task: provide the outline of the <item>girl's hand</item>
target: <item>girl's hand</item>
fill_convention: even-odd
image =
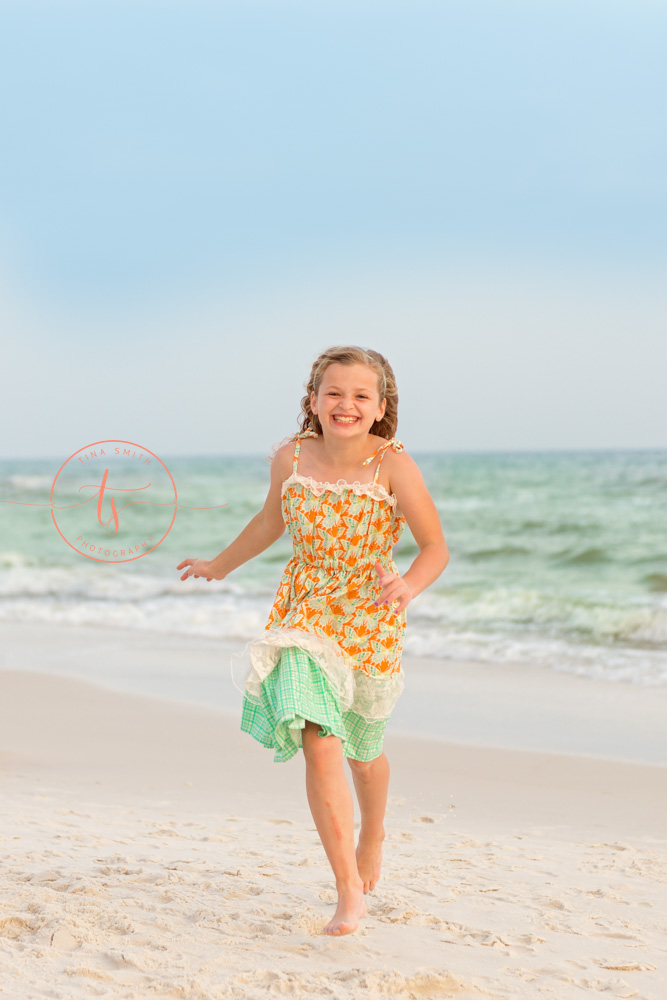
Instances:
[[[201,576],[205,577],[209,583],[213,576],[210,571],[210,561],[199,559],[186,558],[176,568],[179,570],[186,566],[191,567],[179,578],[184,581],[191,576],[198,578]]]
[[[374,602],[376,607],[385,602],[390,603],[395,600],[399,601],[398,606],[394,609],[396,613],[402,611],[409,603],[413,598],[414,594],[402,576],[392,573],[387,573],[384,569],[378,560],[374,567],[379,577],[379,582],[382,587],[382,595]]]

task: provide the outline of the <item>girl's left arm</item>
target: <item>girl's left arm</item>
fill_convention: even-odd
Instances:
[[[397,499],[398,506],[406,518],[407,523],[420,550],[418,555],[401,579],[408,585],[413,597],[422,592],[440,576],[449,562],[449,552],[444,536],[437,508],[427,488],[417,463],[405,452],[393,454],[390,472],[391,488]],[[406,605],[401,600],[401,608]]]

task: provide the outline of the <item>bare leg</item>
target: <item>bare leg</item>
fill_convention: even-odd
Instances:
[[[380,877],[382,857],[382,842],[385,838],[384,819],[386,809],[390,772],[388,759],[384,753],[370,762],[362,762],[351,758],[347,758],[351,768],[361,814],[361,825],[356,855],[359,874],[364,884],[364,893],[373,890]]]
[[[335,736],[319,737],[321,726],[308,720],[302,733],[302,743],[306,765],[306,789],[312,815],[335,876],[338,895],[338,904],[334,915],[323,931],[336,936],[353,932],[357,928],[359,919],[366,915],[367,911],[363,896],[363,884],[358,872],[354,846],[354,813],[353,800],[344,771],[341,739]]]

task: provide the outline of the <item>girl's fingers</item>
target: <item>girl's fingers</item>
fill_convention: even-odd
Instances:
[[[381,604],[386,602],[390,603],[398,597],[398,594],[396,594],[396,588],[392,588],[387,590],[387,592],[382,594],[375,603],[377,604]]]
[[[387,587],[391,582],[395,580],[397,581],[401,579],[399,575],[390,572],[386,572],[379,561],[377,561],[374,566],[375,570],[378,574],[379,578],[378,582],[382,588]]]
[[[375,602],[376,607],[386,602],[391,603],[395,600],[401,601],[396,610],[401,611],[409,602],[412,598],[412,595],[406,593],[402,586],[387,587],[387,591]]]
[[[396,608],[396,612],[402,611],[410,601],[412,597],[411,593],[406,594],[404,589],[405,585],[402,579],[399,575],[392,573],[385,573],[381,564],[378,560],[374,566],[375,570],[378,574],[379,578],[378,582],[382,589],[382,595],[373,603],[376,607],[385,603],[389,604],[397,600],[399,603]]]
[[[380,578],[378,582],[382,585],[384,585],[386,581],[396,578],[396,574],[384,571],[386,570],[384,568],[378,560],[375,565],[375,570]]]

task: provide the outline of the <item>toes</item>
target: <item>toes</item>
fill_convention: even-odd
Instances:
[[[325,933],[335,936],[341,936],[345,934],[350,933],[356,929],[356,925],[351,922],[342,921],[338,924],[331,928],[324,928]]]

